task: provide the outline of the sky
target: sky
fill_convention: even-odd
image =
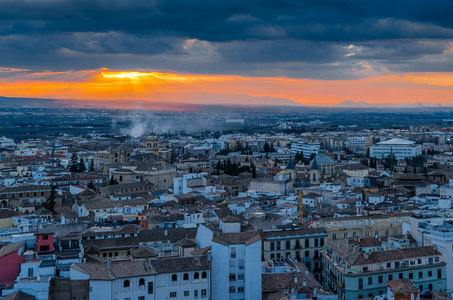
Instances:
[[[334,105],[346,100],[374,103],[428,102],[453,105],[453,0],[414,1],[264,0],[218,0],[214,1],[184,0],[0,0],[0,96],[90,100],[118,100],[213,104],[282,105],[298,104],[324,106]]]

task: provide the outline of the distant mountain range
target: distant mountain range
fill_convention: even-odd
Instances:
[[[189,93],[182,95],[175,95],[175,98],[170,101],[122,100],[101,100],[97,101],[87,100],[26,98],[0,97],[0,108],[55,108],[59,109],[68,108],[86,108],[139,110],[170,111],[184,111],[188,110],[211,111],[245,110],[248,111],[269,111],[278,110],[282,112],[299,112],[316,110],[337,109],[402,109],[407,108],[422,109],[449,108],[453,109],[453,104],[445,104],[433,102],[415,102],[393,103],[370,103],[363,101],[353,101],[347,100],[333,106],[327,107],[306,106],[294,101],[285,98],[269,97],[256,97],[245,95],[223,94]]]
[[[435,107],[453,107],[453,104],[445,104],[434,102],[413,102],[391,103],[370,103],[363,101],[353,101],[347,100],[333,106],[333,107],[348,108],[412,108]]]
[[[224,94],[196,93],[189,93],[182,95],[175,95],[173,101],[167,101],[127,100],[101,100],[97,101],[89,100],[25,98],[5,97],[0,97],[0,108],[83,108],[128,109],[165,110],[190,110],[201,109],[207,107],[242,107],[246,108],[261,107],[289,107],[294,106],[301,107],[305,106],[289,99],[265,96],[261,97],[257,97],[246,95]]]

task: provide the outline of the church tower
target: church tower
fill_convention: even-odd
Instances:
[[[159,140],[158,136],[154,133],[150,133],[147,137],[145,143],[146,152],[149,153],[153,153],[157,155],[159,154]]]

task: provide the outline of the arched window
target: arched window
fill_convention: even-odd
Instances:
[[[189,280],[189,274],[188,273],[184,273],[183,278],[183,280]]]
[[[199,279],[199,273],[197,272],[194,273],[194,278],[195,280]]]
[[[207,272],[202,272],[202,277],[203,279],[207,278]]]
[[[125,280],[123,284],[123,287],[126,288],[130,287],[130,281],[129,280]]]
[[[145,284],[145,279],[141,278],[140,278],[139,282],[139,286],[144,286]]]
[[[177,275],[175,274],[172,275],[172,279],[173,283],[175,281],[177,281]]]

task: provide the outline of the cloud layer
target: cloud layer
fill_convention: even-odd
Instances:
[[[0,77],[26,69],[36,72],[44,70],[62,71],[96,69],[100,68],[154,70],[196,74],[228,74],[267,77],[281,76],[299,78],[326,79],[353,79],[409,72],[445,72],[453,70],[453,2],[449,0],[427,1],[369,1],[307,0],[303,1],[237,0],[202,1],[164,0],[0,0]]]

